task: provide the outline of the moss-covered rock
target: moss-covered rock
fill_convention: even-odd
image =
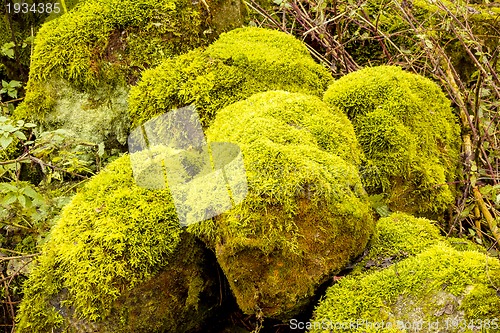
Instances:
[[[356,274],[368,270],[385,268],[409,256],[415,255],[434,245],[440,241],[444,241],[444,237],[440,235],[439,230],[433,223],[433,221],[422,218],[417,218],[405,213],[394,213],[389,216],[379,219],[377,222],[373,236],[370,240],[366,250],[366,254],[359,263],[357,263],[352,274]]]
[[[87,183],[63,210],[60,219],[51,231],[37,265],[25,284],[24,295],[18,314],[18,331],[34,333],[43,332],[87,332],[91,329],[101,332],[158,332],[162,331],[185,332],[198,326],[214,307],[213,293],[215,269],[207,263],[203,247],[190,235],[182,231],[177,219],[175,208],[168,190],[146,190],[135,185],[128,155],[118,159]]]
[[[16,117],[31,119],[47,128],[60,127],[73,131],[84,139],[98,143],[105,142],[108,147],[122,147],[125,143],[128,126],[126,99],[130,85],[135,83],[141,71],[149,67],[159,64],[162,60],[209,43],[221,32],[241,25],[243,17],[241,1],[206,1],[194,2],[186,0],[142,0],[138,1],[98,0],[89,0],[82,3],[69,13],[45,23],[36,37],[25,101],[16,110]],[[234,18],[226,22],[226,15]]]
[[[207,126],[213,119],[217,111],[225,106],[248,97],[255,93],[270,90],[283,90],[321,96],[331,79],[329,72],[311,58],[305,45],[290,35],[281,32],[259,28],[247,28],[234,29],[224,34],[204,51],[199,50],[165,61],[156,68],[145,72],[140,82],[130,91],[129,108],[132,125],[137,126],[155,116],[179,107],[194,104],[198,111],[203,124]]]
[[[372,270],[379,270],[392,265],[406,258],[420,253],[432,246],[441,243],[451,246],[460,251],[477,251],[485,253],[484,249],[477,245],[465,239],[448,238],[441,235],[436,221],[429,220],[424,218],[417,218],[405,213],[394,213],[389,216],[379,219],[377,222],[373,236],[370,241],[361,260],[354,265],[351,275]]]
[[[352,127],[345,116],[335,108],[329,109],[318,97],[280,91],[260,93],[222,109],[207,132],[207,139],[212,142],[229,142],[237,144],[242,150],[248,185],[248,194],[242,203],[213,220],[190,226],[190,230],[206,241],[216,254],[217,259],[227,278],[240,308],[246,313],[281,319],[289,318],[303,310],[310,302],[318,286],[327,280],[330,275],[340,270],[354,257],[362,252],[373,230],[374,225],[367,199],[357,171],[356,162],[360,158]]]
[[[353,123],[356,134],[366,156],[366,160],[362,168],[363,184],[370,194],[384,193],[390,208],[395,211],[402,211],[425,216],[436,217],[444,212],[454,199],[453,188],[446,183],[456,180],[460,148],[460,130],[447,99],[437,84],[424,77],[406,72],[397,67],[389,66],[381,66],[361,70],[349,74],[333,83],[324,96],[324,100],[331,105],[336,106],[346,113]]]
[[[336,284],[328,289],[326,295],[315,310],[314,317],[310,324],[310,332],[451,332],[498,332],[500,328],[500,297],[497,292],[500,285],[500,262],[496,259],[475,251],[458,251],[442,242],[417,255],[404,260],[388,268],[360,275],[344,277]]]

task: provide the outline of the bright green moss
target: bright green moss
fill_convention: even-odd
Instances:
[[[191,104],[197,108],[204,125],[208,125],[213,119],[217,111],[225,106],[246,98],[257,92],[269,90],[283,90],[321,96],[330,81],[330,76],[327,70],[313,61],[303,43],[288,34],[260,28],[239,28],[224,34],[204,51],[199,50],[165,61],[156,68],[145,72],[139,84],[131,90],[129,101],[129,109],[132,125],[136,126],[156,116],[172,109]]]
[[[291,145],[305,145],[310,144],[318,146],[326,151],[337,155],[347,161],[356,165],[360,163],[362,152],[349,119],[338,108],[328,106],[317,97],[298,93],[291,93],[283,91],[270,91],[263,93],[259,93],[241,102],[227,107],[224,112],[218,118],[218,129],[210,131],[212,140],[217,141],[229,138],[239,142],[251,142],[264,135],[268,139],[278,144]]]
[[[249,191],[243,202],[214,220],[191,226],[190,230],[199,235],[214,249],[219,263],[226,275],[239,306],[245,313],[254,314],[262,312],[265,317],[285,318],[295,315],[307,306],[319,285],[333,273],[337,272],[364,249],[374,225],[366,195],[362,187],[355,162],[359,159],[351,126],[334,108],[330,110],[316,97],[280,91],[271,91],[256,94],[247,99],[229,106],[220,111],[206,134],[210,142],[229,142],[237,144],[242,150]],[[337,144],[351,144],[352,150],[348,152]]]
[[[203,260],[203,255],[192,238],[181,231],[171,197],[167,190],[146,190],[135,185],[128,155],[118,159],[89,181],[63,210],[60,219],[51,231],[38,264],[26,282],[25,293],[18,315],[18,332],[47,332],[56,327],[78,332],[75,322],[97,327],[111,326],[113,332],[143,332],[149,329],[162,327],[172,331],[180,331],[183,324],[190,326],[188,322],[176,322],[176,317],[196,314],[191,321],[199,320],[203,314],[196,313],[197,297],[210,283],[193,285],[200,275],[199,263]],[[140,299],[149,292],[147,286],[156,290],[144,305]]]
[[[346,113],[353,123],[356,134],[367,158],[361,171],[365,187],[370,194],[385,193],[389,207],[393,209],[428,216],[436,216],[444,212],[447,206],[453,202],[453,190],[447,183],[456,180],[460,148],[459,127],[450,107],[450,103],[437,85],[430,80],[418,75],[405,72],[398,67],[380,66],[354,72],[334,82],[323,97],[326,102],[339,108]]]
[[[198,45],[202,42],[199,38],[200,14],[189,2],[172,0],[162,1],[141,0],[136,1],[96,0],[85,2],[69,13],[44,24],[36,38],[31,68],[30,79],[36,81],[43,81],[52,76],[63,78],[78,86],[97,86],[101,80],[113,80],[115,77],[106,77],[107,66],[128,67],[129,63],[147,65],[153,59],[157,60],[185,51],[194,45]],[[155,39],[170,36],[168,43],[156,44],[156,53],[141,53],[138,47],[148,47]],[[138,39],[138,34],[148,35],[150,39],[140,45],[128,41]],[[161,23],[162,21],[171,22],[171,24]]]
[[[431,221],[423,218],[416,218],[410,215],[403,213],[393,213],[388,217],[382,218],[377,221],[374,234],[368,246],[368,253],[356,267],[354,273],[373,268],[384,268],[393,264],[408,256],[415,255],[421,252],[440,241],[444,241],[444,237],[440,235],[439,230]]]
[[[484,319],[492,320],[500,318],[500,298],[497,294],[500,283],[500,262],[481,253],[470,251],[460,252],[442,243],[430,248],[426,251],[383,270],[358,276],[346,276],[339,283],[329,288],[325,296],[320,302],[314,313],[316,328],[309,331],[314,332],[407,332],[414,331],[417,326],[406,330],[398,329],[398,321],[410,325],[417,325],[421,320],[423,326],[415,331],[432,332],[428,325],[438,325],[441,332],[473,332],[472,329],[460,330],[460,324],[455,327],[451,324],[455,319],[458,323],[469,323],[473,320]],[[358,322],[380,323],[392,325],[393,329],[368,327],[361,323],[359,327],[349,327],[349,323]],[[331,331],[319,328],[321,323],[338,323]],[[499,327],[487,329],[483,326],[483,332],[498,332]],[[340,324],[348,325],[342,330]]]
[[[64,128],[72,131],[84,140],[107,144],[106,148],[124,148],[128,126],[126,98],[131,84],[135,84],[142,70],[159,64],[162,60],[209,43],[220,32],[241,25],[239,1],[227,3],[227,1],[193,3],[189,0],[125,0],[89,0],[79,4],[71,11],[44,24],[36,37],[25,101],[16,109],[15,117],[28,119],[48,128]],[[226,22],[224,26],[217,23],[217,29],[210,30],[214,24],[207,12],[206,3],[215,11],[224,4],[226,14],[236,10],[234,21]]]

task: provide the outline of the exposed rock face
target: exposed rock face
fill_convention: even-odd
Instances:
[[[63,210],[61,218],[52,230],[38,263],[29,277],[18,316],[18,332],[116,332],[185,332],[199,327],[216,308],[219,300],[215,263],[207,258],[204,246],[191,235],[181,230],[168,190],[151,191],[137,187],[134,183],[130,166],[129,156],[124,156],[111,164],[84,187]]]
[[[90,0],[83,2],[69,13],[45,23],[36,36],[25,102],[16,109],[15,117],[28,119],[41,125],[41,129],[63,128],[71,131],[79,138],[96,143],[105,143],[107,148],[124,148],[129,127],[126,99],[131,85],[135,84],[142,70],[159,64],[162,60],[187,51],[199,46],[206,45],[222,32],[242,25],[245,12],[240,1],[227,1],[149,0]]]
[[[165,61],[158,67],[145,72],[137,86],[131,90],[129,102],[131,122],[135,127],[154,117],[170,110],[192,104],[197,110],[204,126],[208,126],[214,118],[218,110],[228,105],[246,98],[255,93],[270,90],[283,90],[321,96],[331,81],[331,76],[327,70],[313,60],[304,44],[292,36],[281,32],[259,28],[240,28],[223,34],[205,50],[198,50]]]
[[[356,166],[360,153],[351,124],[339,110],[329,107],[315,96],[279,91],[271,91],[258,94],[220,110],[214,122],[207,132],[207,138],[212,142],[229,142],[237,144],[242,151],[248,183],[248,195],[240,205],[210,221],[191,226],[190,230],[202,237],[216,253],[217,259],[227,278],[240,308],[246,313],[281,319],[289,318],[303,310],[310,302],[318,286],[344,267],[350,260],[362,252],[373,230],[373,220]]]
[[[460,132],[457,120],[451,110],[450,103],[437,84],[422,76],[406,72],[397,67],[387,66],[380,66],[357,71],[343,77],[332,84],[324,96],[324,100],[331,105],[339,107],[352,121],[358,139],[366,156],[361,170],[364,185],[369,194],[383,194],[390,208],[394,211],[402,211],[428,217],[440,217],[454,199],[454,189],[446,183],[456,180],[460,148]]]

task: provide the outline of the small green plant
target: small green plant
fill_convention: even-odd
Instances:
[[[4,44],[0,47],[0,56],[5,56],[11,59],[14,59],[15,55],[14,51],[15,43],[13,42],[9,42]]]
[[[0,289],[0,298],[13,305],[1,305],[7,314],[6,321],[0,324],[6,324],[10,321],[12,327],[16,309],[16,303],[22,295],[22,281],[29,269],[25,268],[39,250],[38,247],[42,242],[55,217],[67,202],[73,190],[93,173],[89,166],[90,162],[85,160],[81,149],[81,145],[92,146],[98,159],[98,145],[76,140],[67,132],[61,129],[36,134],[36,125],[22,120],[13,120],[6,116],[0,116],[0,252],[6,255],[0,261],[9,263],[0,269],[0,278],[4,283]],[[9,270],[5,267],[18,267],[14,270]]]
[[[12,80],[9,82],[2,80],[2,89],[0,89],[0,94],[6,94],[10,97],[14,99],[18,97],[18,89],[22,86],[21,82],[14,80]]]

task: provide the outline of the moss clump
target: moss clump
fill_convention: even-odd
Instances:
[[[50,331],[57,328],[71,332],[83,332],[87,327],[110,328],[112,332],[143,332],[161,328],[170,331],[182,332],[197,325],[208,309],[199,304],[203,294],[208,292],[211,285],[203,268],[203,252],[190,235],[182,233],[169,192],[165,190],[150,191],[139,187],[134,184],[128,155],[115,161],[83,187],[61,213],[61,218],[53,228],[36,267],[25,284],[25,294],[18,313],[18,331],[34,333]],[[177,319],[186,318],[184,322]]]
[[[412,256],[424,251],[429,247],[445,239],[444,237],[440,235],[439,230],[431,221],[424,218],[417,218],[405,213],[393,213],[388,217],[382,218],[377,221],[374,233],[367,247],[367,253],[360,262],[356,264],[354,271],[350,274],[356,274],[368,270],[385,268],[409,256]]]
[[[262,136],[276,144],[287,145],[313,145],[338,156],[346,161],[355,165],[359,164],[363,155],[361,148],[356,138],[352,125],[349,120],[338,108],[329,106],[317,97],[298,93],[293,93],[282,91],[270,91],[263,93],[258,93],[240,103],[229,106],[217,117],[218,131],[210,130],[210,138],[215,141],[232,140],[236,142],[252,142]]]
[[[219,112],[214,122],[207,132],[208,141],[236,143],[242,150],[248,185],[248,194],[242,203],[213,220],[190,226],[190,230],[201,236],[215,252],[219,263],[227,277],[240,308],[246,313],[283,319],[297,314],[307,306],[319,285],[327,280],[330,274],[338,271],[363,250],[373,230],[374,225],[366,195],[362,187],[356,165],[345,160],[359,161],[359,156],[353,156],[357,148],[347,154],[344,147],[335,147],[335,144],[355,143],[351,125],[334,108],[328,114],[328,108],[316,97],[280,91],[271,91],[256,94],[246,100],[230,105]]]
[[[217,1],[206,1],[195,4],[187,0],[125,0],[89,0],[82,3],[66,14],[45,23],[36,37],[25,101],[16,109],[15,117],[28,119],[49,128],[63,127],[78,133],[84,139],[98,143],[105,142],[109,148],[122,148],[126,140],[123,133],[128,131],[126,98],[130,85],[136,82],[140,72],[146,68],[159,64],[162,60],[206,44],[222,31],[242,25],[239,2]],[[223,5],[227,14],[232,7],[240,16],[234,20],[209,31],[215,23],[206,9],[206,3],[213,12]],[[106,127],[110,133],[86,134]]]
[[[460,151],[459,128],[448,101],[436,83],[424,77],[406,72],[397,67],[389,66],[379,66],[354,72],[334,82],[323,97],[326,102],[339,108],[346,113],[353,123],[357,137],[366,155],[366,160],[362,169],[363,183],[370,194],[384,193],[390,208],[395,211],[403,211],[420,215],[435,217],[443,213],[454,198],[452,187],[446,184],[457,178],[457,166]]]
[[[412,332],[420,331],[429,332],[472,332],[478,329],[485,332],[498,332],[498,319],[500,315],[500,298],[497,294],[500,283],[500,262],[483,254],[472,251],[461,252],[441,243],[413,257],[404,260],[388,268],[359,276],[345,277],[337,284],[329,288],[315,311],[311,332]],[[466,326],[472,322],[477,326],[475,330]],[[488,319],[490,326],[485,326]],[[493,325],[496,318],[497,326]],[[405,330],[403,324],[407,326]]]
[[[484,249],[477,245],[465,239],[449,238],[442,236],[437,226],[437,222],[422,218],[417,218],[405,213],[393,213],[388,217],[382,218],[377,221],[374,233],[361,260],[354,266],[354,270],[350,274],[357,274],[369,270],[382,269],[394,264],[410,256],[413,256],[424,251],[430,247],[439,243],[447,244],[460,251],[477,251],[485,253]]]
[[[130,91],[129,110],[133,126],[139,125],[155,116],[192,103],[197,109],[203,124],[207,126],[213,119],[217,111],[225,106],[246,98],[257,92],[272,90],[283,90],[321,96],[331,79],[327,70],[314,62],[303,43],[288,34],[260,28],[240,28],[221,35],[219,39],[203,51],[199,50],[165,61],[156,68],[145,72],[139,84]]]

